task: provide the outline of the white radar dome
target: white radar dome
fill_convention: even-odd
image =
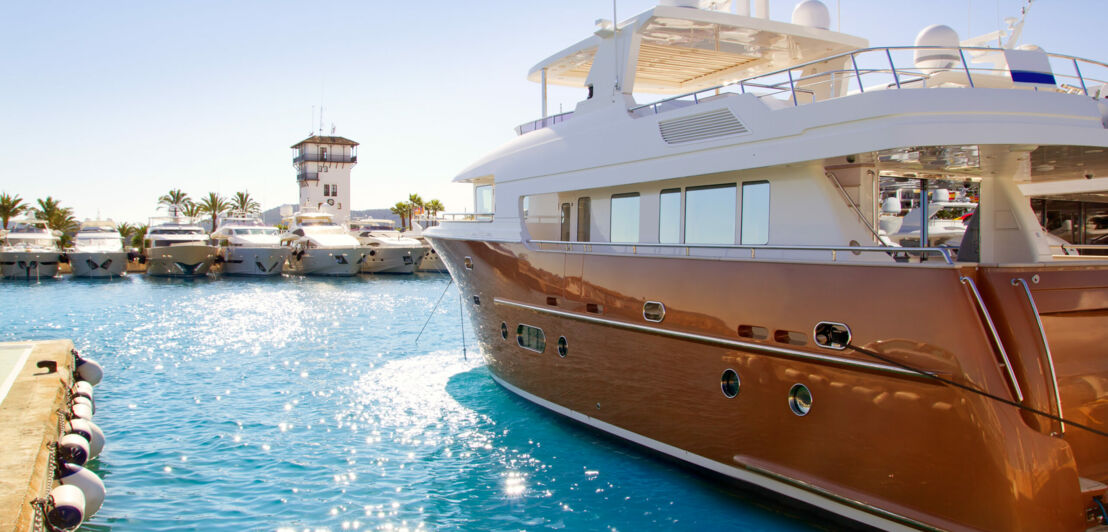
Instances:
[[[916,37],[915,46],[920,47],[929,47],[915,50],[914,55],[914,63],[916,67],[923,69],[948,69],[961,62],[959,52],[960,40],[956,31],[948,26],[944,25],[932,25],[922,30]]]
[[[800,25],[822,29],[830,29],[830,15],[827,6],[819,0],[804,0],[796,5],[791,16],[791,21],[793,24]]]

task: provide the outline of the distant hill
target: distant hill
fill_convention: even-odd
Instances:
[[[383,209],[375,209],[357,210],[351,211],[351,219],[366,218],[390,219],[397,223],[398,228],[400,224],[399,216],[393,215],[389,208]],[[274,208],[267,210],[262,213],[262,221],[268,225],[277,225],[283,220],[280,211],[283,206],[279,206]],[[288,204],[289,207],[296,208],[296,204]]]

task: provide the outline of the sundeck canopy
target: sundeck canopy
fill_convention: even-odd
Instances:
[[[658,6],[620,25],[620,33],[634,32],[631,56],[635,62],[634,91],[675,94],[694,91],[820,59],[868,46],[865,39],[816,28],[728,13],[681,7]],[[530,70],[528,80],[540,82],[545,68],[547,83],[583,88],[601,39],[594,35],[544,60]],[[625,86],[623,91],[628,92],[633,88]]]

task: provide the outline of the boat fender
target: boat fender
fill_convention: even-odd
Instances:
[[[94,402],[90,399],[86,397],[74,397],[71,404],[74,405],[81,404],[87,406],[95,416],[95,406]]]
[[[80,465],[84,465],[88,460],[90,456],[90,444],[84,437],[78,434],[67,434],[58,439],[57,443],[59,456],[63,461]]]
[[[93,414],[91,408],[87,405],[79,403],[76,403],[71,406],[72,417],[76,418],[80,418],[88,420],[92,420]]]
[[[85,510],[85,498],[83,492],[77,486],[62,485],[54,488],[50,491],[46,520],[55,528],[69,530],[76,529],[83,522]]]
[[[101,365],[92,359],[79,357],[77,361],[76,370],[78,379],[85,381],[94,386],[100,382],[103,376],[103,369]]]
[[[93,399],[93,388],[91,384],[86,381],[79,381],[81,380],[75,382],[74,386],[73,395],[78,396],[88,397],[89,399]]]
[[[93,517],[101,507],[106,495],[106,489],[102,480],[90,470],[84,467],[72,464],[62,464],[58,471],[60,484],[74,486],[80,489],[85,498],[85,517]]]
[[[64,432],[68,433],[77,434],[85,438],[89,443],[89,459],[97,457],[102,451],[106,441],[104,433],[96,424],[89,420],[80,418],[74,418],[68,422]]]

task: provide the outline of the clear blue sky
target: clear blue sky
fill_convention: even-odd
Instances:
[[[410,192],[441,199],[452,212],[473,208],[469,188],[449,183],[454,174],[513,136],[512,127],[540,116],[540,87],[525,80],[526,71],[540,60],[590,34],[595,18],[611,18],[612,3],[604,0],[563,0],[555,2],[331,2],[319,4],[262,1],[94,2],[7,2],[5,31],[0,34],[0,54],[6,74],[0,87],[0,189],[31,201],[49,195],[74,208],[79,219],[99,214],[121,221],[143,222],[155,211],[157,196],[179,186],[195,198],[212,191],[227,195],[246,189],[267,207],[298,201],[289,146],[307,136],[313,127],[312,109],[323,103],[325,128],[362,143],[352,182],[353,208],[384,208],[406,198]],[[934,23],[949,24],[964,38],[997,29],[1002,17],[1016,15],[1024,0],[885,0],[825,0],[832,14],[832,28],[847,32],[869,39],[872,45],[910,45],[919,29]],[[1038,44],[1049,51],[1102,60],[1104,1],[1040,0],[1034,2],[1022,42]],[[551,89],[550,112],[572,109],[582,90]],[[618,15],[623,20],[655,5],[650,0],[620,0]],[[771,19],[788,20],[795,2],[771,0]]]

